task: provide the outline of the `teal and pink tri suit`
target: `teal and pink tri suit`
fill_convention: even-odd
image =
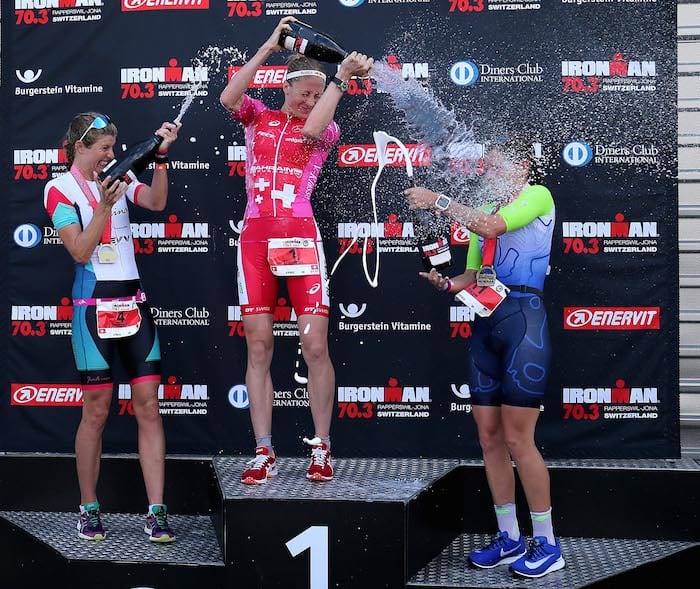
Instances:
[[[75,362],[80,375],[83,390],[103,389],[112,384],[112,364],[115,354],[119,354],[131,383],[147,380],[160,380],[160,347],[154,319],[141,287],[139,271],[136,265],[127,200],[138,205],[138,193],[144,185],[134,177],[125,194],[112,207],[110,244],[118,252],[115,263],[101,263],[96,248],[87,264],[75,264],[75,276],[72,289],[73,306],[72,343]],[[71,224],[78,224],[83,230],[93,218],[93,206],[101,199],[96,182],[68,172],[48,182],[44,189],[44,205],[57,231]],[[135,334],[117,339],[99,338],[96,305],[97,299],[105,301],[133,299],[137,304],[141,318],[140,326]]]

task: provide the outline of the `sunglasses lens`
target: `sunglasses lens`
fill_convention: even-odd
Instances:
[[[110,123],[110,119],[105,115],[98,115],[91,123],[83,133],[79,140],[82,141],[86,136],[91,129],[96,129],[98,130],[106,128]]]
[[[102,115],[101,115],[97,117],[96,117],[92,124],[92,127],[96,129],[102,129],[108,126],[109,125],[109,121],[106,116]]]

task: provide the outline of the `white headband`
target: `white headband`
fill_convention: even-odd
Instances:
[[[317,70],[299,70],[292,72],[288,72],[285,77],[285,80],[288,80],[304,76],[313,76],[321,78],[325,81],[326,77],[325,73],[321,72]]]

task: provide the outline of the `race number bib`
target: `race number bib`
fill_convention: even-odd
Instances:
[[[103,339],[113,339],[127,337],[137,333],[141,324],[141,314],[135,299],[127,300],[122,300],[96,299],[97,330],[98,336]]]
[[[315,240],[307,238],[270,238],[268,242],[268,260],[272,273],[277,276],[298,276],[314,274],[320,274],[318,257]]]
[[[482,317],[488,317],[506,297],[511,290],[506,286],[495,278],[493,285],[487,286],[480,286],[474,281],[467,287],[456,294],[455,298],[471,309],[476,314]]]

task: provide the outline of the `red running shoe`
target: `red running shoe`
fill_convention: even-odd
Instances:
[[[269,453],[268,448],[261,446],[255,448],[256,457],[245,463],[250,466],[243,471],[241,478],[241,483],[251,485],[258,485],[266,483],[268,479],[277,475],[277,469],[275,456]]]
[[[306,478],[312,481],[329,481],[333,479],[334,471],[331,462],[331,453],[326,444],[315,437],[312,441],[318,440],[320,443],[312,445],[311,461],[306,476]]]

